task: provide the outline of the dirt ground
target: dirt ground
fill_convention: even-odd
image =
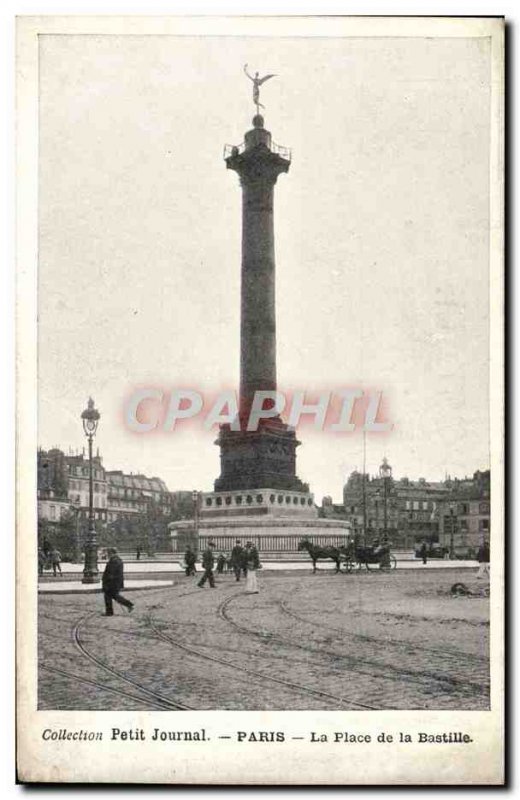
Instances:
[[[39,600],[39,707],[47,709],[282,709],[480,709],[489,708],[489,601],[473,571],[440,569],[426,572],[361,573],[334,575],[330,573],[259,573],[260,594],[246,595],[244,582],[236,583],[232,575],[219,576],[217,588],[197,588],[195,579],[177,576],[173,587],[130,593],[136,607],[132,615],[117,605],[114,617],[104,618],[102,594],[42,595]],[[451,597],[450,586],[461,580],[481,596]]]

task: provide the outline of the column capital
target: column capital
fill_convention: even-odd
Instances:
[[[237,172],[243,185],[262,184],[266,186],[274,186],[277,180],[278,175],[289,170],[290,161],[273,152],[265,144],[259,144],[240,153],[233,154],[226,159],[227,168]]]

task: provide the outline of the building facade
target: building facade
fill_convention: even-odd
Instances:
[[[71,512],[71,504],[68,498],[57,497],[52,489],[48,490],[38,490],[38,501],[37,505],[38,511],[38,519],[48,521],[46,522],[55,523],[66,518]]]
[[[71,503],[78,511],[81,518],[88,519],[89,503],[89,459],[83,454],[79,455],[70,455],[65,457],[68,479],[68,496]],[[107,494],[107,481],[99,452],[93,459],[93,501],[94,519],[105,524],[107,520],[107,507],[108,503]]]
[[[191,498],[191,492],[170,492],[164,482],[158,477],[150,478],[142,474],[126,473],[119,470],[106,471],[107,489],[107,521],[111,522],[122,516],[129,516],[141,514],[146,514],[152,504],[159,513],[167,517],[171,517],[175,515],[179,502]]]
[[[456,556],[468,553],[476,554],[485,541],[489,544],[491,531],[490,520],[490,470],[482,472],[476,471],[471,479],[466,478],[462,480],[448,480],[450,495],[442,505],[440,509],[439,520],[439,543],[445,547]]]
[[[121,547],[150,544],[150,531],[155,528],[156,534],[153,538],[165,549],[169,546],[168,521],[190,515],[193,509],[192,493],[187,491],[171,492],[160,478],[124,472],[120,470],[105,470],[99,451],[93,458],[93,512],[101,543],[114,543]],[[56,447],[46,451],[40,448],[37,459],[38,489],[38,522],[51,536],[54,529],[57,536],[59,522],[72,516],[77,537],[86,529],[89,513],[89,461],[84,452],[66,454]],[[164,527],[164,536],[157,533]]]
[[[342,517],[350,521],[353,532],[365,537],[369,544],[384,533],[385,528],[394,546],[415,549],[422,540],[432,544],[437,543],[455,555],[475,554],[490,529],[489,472],[476,471],[472,478],[457,479],[435,482],[420,478],[414,481],[406,477],[395,480],[390,469],[390,474],[373,476],[355,471],[350,475],[344,487],[342,510],[333,505],[330,498],[324,498],[323,513],[329,517],[340,512]]]

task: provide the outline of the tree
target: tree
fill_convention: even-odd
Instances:
[[[59,550],[64,561],[71,561],[75,558],[77,549],[76,526],[76,518],[73,512],[68,511],[58,520],[54,521],[43,519],[38,519],[38,545],[42,548],[44,540],[48,541],[52,547]]]

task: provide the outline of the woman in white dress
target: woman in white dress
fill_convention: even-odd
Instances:
[[[259,593],[256,573],[260,566],[258,551],[251,541],[246,543],[245,555],[245,559],[247,566],[246,593],[251,594]]]

